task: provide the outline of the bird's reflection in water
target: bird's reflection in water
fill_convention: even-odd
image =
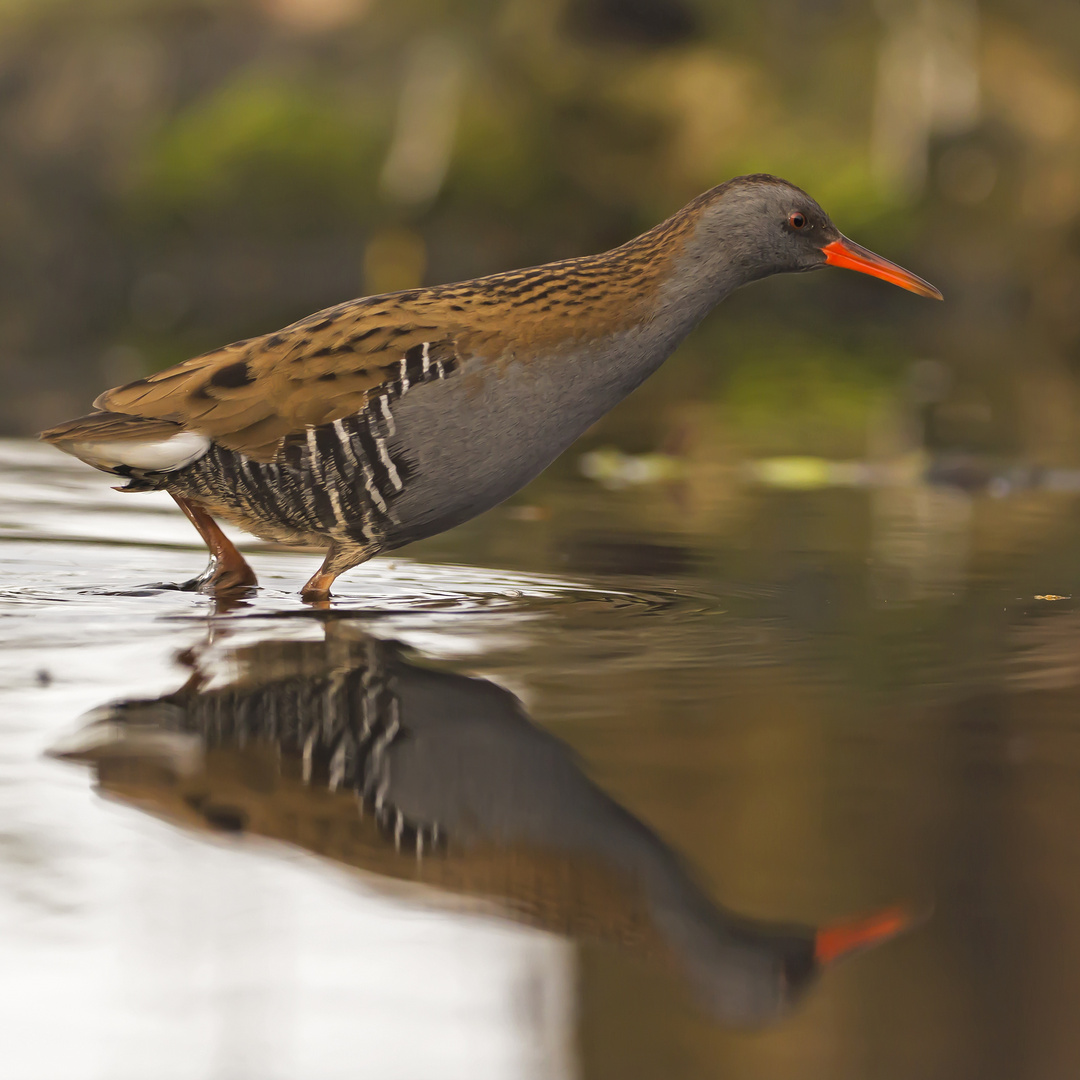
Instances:
[[[705,1008],[723,1023],[762,1024],[779,1017],[826,965],[840,956],[891,937],[909,922],[900,908],[821,929],[757,922],[722,909],[705,894],[679,856],[652,831],[590,781],[568,746],[531,723],[517,697],[489,681],[431,669],[411,661],[405,648],[337,622],[320,641],[263,640],[246,646],[186,655],[192,675],[180,690],[156,699],[127,701],[95,710],[76,739],[58,754],[93,764],[104,792],[190,826],[255,834],[288,842],[339,862],[387,877],[423,883],[446,895],[479,897],[513,919],[572,937],[616,941],[679,969],[692,982]]]

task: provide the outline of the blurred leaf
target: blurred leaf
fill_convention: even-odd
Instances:
[[[328,223],[342,213],[355,222],[371,217],[377,171],[385,145],[385,117],[373,111],[347,110],[330,90],[259,71],[244,72],[213,95],[200,100],[168,121],[148,147],[137,192],[144,206],[168,213],[211,212],[231,222],[250,220],[288,230]]]

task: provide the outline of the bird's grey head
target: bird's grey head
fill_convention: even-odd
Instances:
[[[941,293],[928,282],[842,236],[825,211],[812,197],[791,183],[771,175],[759,174],[737,177],[705,193],[686,208],[697,220],[683,251],[686,258],[712,270],[721,293],[748,282],[777,273],[812,271],[828,265],[851,269],[874,276],[923,296],[941,299]]]
[[[702,197],[694,245],[705,245],[723,252],[726,262],[737,272],[742,281],[750,281],[776,273],[809,271],[827,265],[827,256],[823,249],[842,237],[820,205],[801,189],[779,178],[767,175],[752,175],[737,178],[719,186]]]
[[[757,1027],[774,1022],[791,1010],[818,978],[821,969],[815,960],[813,930],[793,928],[788,932],[770,926],[737,919],[726,913],[731,920],[711,937],[701,936],[681,952],[687,974],[702,1006],[719,1021],[736,1026]]]

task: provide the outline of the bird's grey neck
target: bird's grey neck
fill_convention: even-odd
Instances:
[[[657,333],[668,335],[675,345],[684,338],[728,295],[741,283],[726,265],[718,265],[717,259],[702,257],[692,250],[686,250],[674,260],[672,272],[657,292],[653,317],[650,323]]]
[[[658,287],[641,301],[645,317],[619,337],[618,346],[630,390],[655,371],[702,320],[731,292],[747,279],[739,273],[739,267],[729,264],[715,248],[711,249],[693,235],[672,256],[669,270]]]
[[[754,243],[750,243],[740,220],[721,218],[706,210],[696,220],[692,228],[686,230],[672,240],[669,272],[656,297],[658,321],[668,321],[685,336],[724,298],[739,287],[773,272],[772,268],[760,259]]]

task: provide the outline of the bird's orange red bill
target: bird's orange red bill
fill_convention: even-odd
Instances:
[[[939,300],[943,299],[941,292],[930,283],[896,264],[849,240],[845,236],[824,246],[821,250],[825,254],[827,265],[850,269],[879,278],[922,296]]]
[[[904,906],[897,905],[882,910],[868,916],[842,921],[822,927],[816,932],[814,955],[819,964],[826,966],[852,952],[880,944],[910,929],[915,921],[910,911]]]

